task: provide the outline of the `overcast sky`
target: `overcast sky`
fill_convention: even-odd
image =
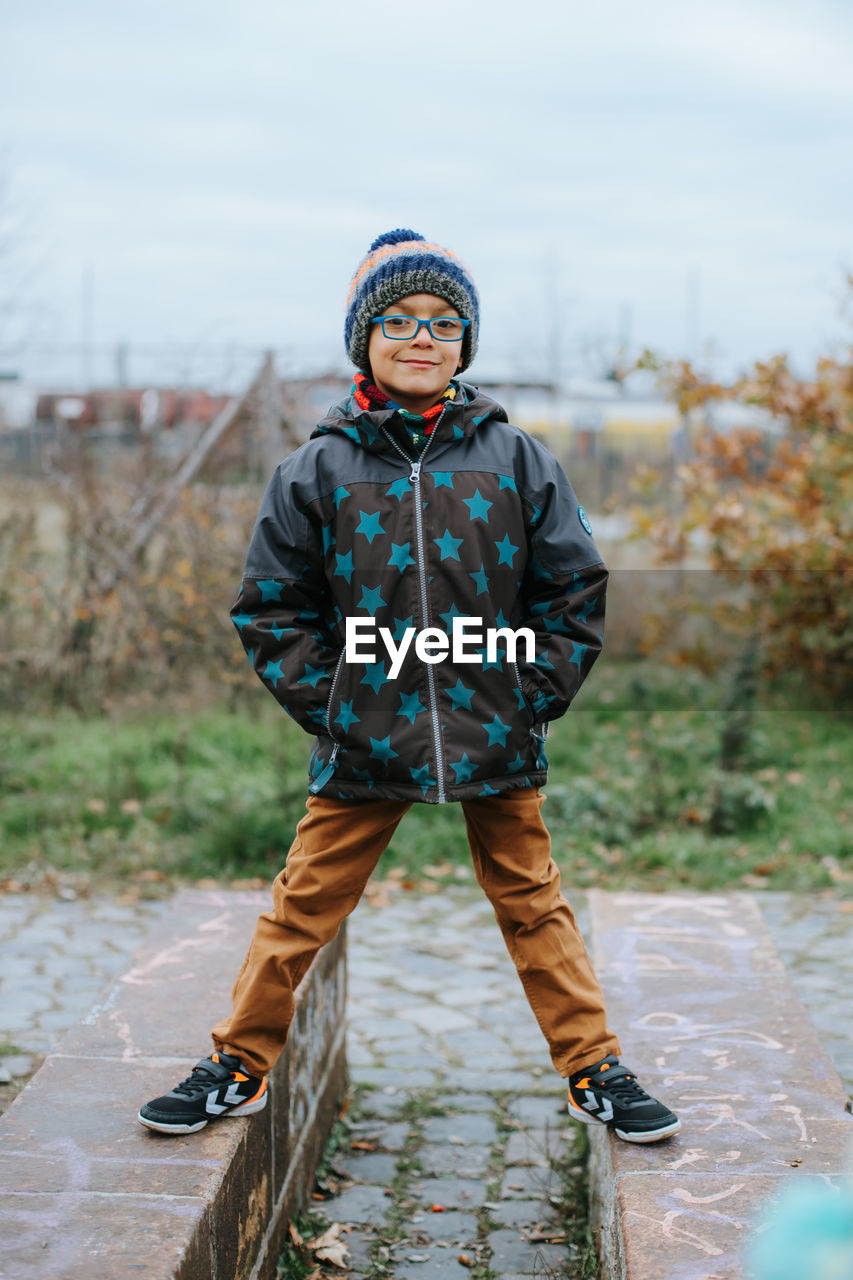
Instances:
[[[698,355],[713,342],[713,368],[722,375],[786,349],[805,370],[818,352],[851,337],[842,313],[845,270],[853,270],[853,9],[848,0],[725,0],[699,6],[673,0],[598,0],[420,0],[239,0],[151,0],[145,4],[31,2],[6,8],[0,31],[0,163],[7,179],[6,205],[27,215],[8,270],[40,264],[26,297],[37,304],[40,342],[114,344],[220,344],[276,347],[289,368],[344,364],[341,335],[347,282],[372,238],[391,227],[410,226],[449,246],[468,264],[479,286],[482,305],[481,353],[470,375],[571,372],[593,353],[612,354],[620,337],[671,356]]]

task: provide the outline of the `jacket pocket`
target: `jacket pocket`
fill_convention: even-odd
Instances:
[[[527,712],[528,717],[531,729],[536,725],[536,717],[532,706],[523,689],[518,665],[516,661],[511,661],[509,664],[512,670],[515,686],[518,691],[522,703]]]
[[[345,655],[345,650],[339,657],[331,683],[325,710],[323,733],[332,741],[332,751],[325,765],[317,775],[313,777],[308,789],[311,794],[318,794],[334,775],[337,767],[337,761],[341,745],[331,727],[333,710],[341,669]]]
[[[338,659],[331,683],[325,710],[324,724],[326,734],[337,745],[337,737],[332,727],[333,722],[332,717],[336,705],[335,701],[338,696],[341,673],[347,650],[343,650]]]

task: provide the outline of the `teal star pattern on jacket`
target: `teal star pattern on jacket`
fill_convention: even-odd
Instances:
[[[445,487],[453,489],[453,471],[432,471],[435,488]]]
[[[360,722],[360,718],[354,714],[352,701],[342,701],[338,715],[334,718],[334,723],[341,726],[344,732],[348,732],[352,724]]]
[[[395,566],[402,574],[407,566],[416,564],[414,557],[410,553],[411,542],[407,542],[403,544],[392,543],[392,553],[387,562],[388,566]]]
[[[597,598],[593,598],[585,603],[576,615],[579,622],[586,623],[598,602]]]
[[[393,637],[395,645],[399,645],[402,641],[405,631],[414,627],[413,619],[413,615],[410,615],[404,619],[394,618]]]
[[[440,538],[434,538],[433,540],[438,546],[441,553],[441,560],[452,559],[460,561],[459,548],[462,545],[463,539],[453,537],[449,530],[445,529],[444,535]]]
[[[532,699],[532,706],[535,717],[539,719],[544,715],[553,699],[551,695],[547,695],[543,690],[537,690]]]
[[[550,633],[556,633],[564,635],[570,634],[570,626],[561,615],[554,618],[543,617],[543,624],[546,631]]]
[[[407,718],[413,724],[416,716],[422,712],[426,712],[426,708],[421,701],[417,693],[406,694],[400,693],[401,706],[395,715]]]
[[[471,499],[462,499],[469,508],[471,520],[477,519],[481,519],[488,523],[488,511],[494,504],[484,499],[478,488]]]
[[[503,661],[500,650],[496,649],[494,659],[489,659],[487,647],[483,646],[482,648],[476,651],[480,656],[483,672],[492,669],[502,670],[503,666]]]
[[[359,525],[355,528],[355,533],[362,533],[368,540],[371,546],[374,538],[385,532],[380,522],[380,512],[368,513],[360,509],[359,514],[361,518]]]
[[[336,568],[334,572],[334,576],[340,576],[345,578],[347,584],[351,583],[353,572],[354,574],[353,555],[351,551],[344,554],[336,553]]]
[[[484,568],[483,562],[481,561],[480,569],[475,573],[469,573],[468,577],[471,577],[477,587],[477,596],[487,593],[489,589],[489,580]]]
[[[579,667],[581,666],[585,657],[588,647],[588,645],[572,641],[573,652],[570,659],[570,663]]]
[[[499,744],[504,747],[508,735],[510,731],[510,726],[502,722],[496,714],[491,722],[481,724],[481,728],[485,730],[488,735],[489,745]]]
[[[454,617],[464,617],[468,616],[453,603],[449,610],[438,615],[444,623],[445,630],[449,635],[452,631],[453,621]]]
[[[393,750],[390,745],[390,734],[382,739],[370,738],[371,749],[370,754],[371,758],[375,758],[385,763],[398,756],[399,753]]]
[[[336,508],[339,508],[341,502],[347,497],[351,496],[349,490],[342,486],[340,486],[335,489],[333,496]]]
[[[262,601],[274,600],[280,601],[283,587],[283,583],[274,579],[266,579],[264,580],[257,580],[257,586],[261,593],[261,597]]]
[[[276,689],[278,680],[284,678],[284,674],[280,662],[276,662],[268,661],[262,678],[271,682]]]
[[[306,663],[304,674],[297,683],[310,685],[312,688],[316,688],[318,683],[326,674],[322,667],[314,668]]]
[[[431,773],[429,764],[418,768],[414,767],[410,767],[409,771],[414,782],[423,789],[424,793],[430,788],[436,786],[436,780]]]
[[[408,495],[412,488],[408,477],[401,477],[388,487],[385,492],[388,496],[392,496],[401,502]]]
[[[365,609],[370,615],[375,617],[378,610],[387,604],[381,594],[381,588],[369,588],[362,586],[362,597],[358,604],[358,608]]]
[[[232,613],[232,620],[237,629],[241,630],[256,621],[258,615],[242,613]]]
[[[467,752],[463,752],[462,756],[459,761],[450,762],[450,766],[455,772],[457,783],[463,782],[467,782],[476,771],[477,765],[469,759]]]
[[[373,690],[374,693],[378,693],[380,689],[387,681],[387,675],[384,662],[376,661],[378,662],[366,664],[366,671],[360,683],[369,685]]]
[[[516,480],[511,476],[501,474],[498,478],[499,480],[499,490],[502,491],[508,489],[517,492]]]
[[[498,565],[505,564],[512,567],[514,557],[520,547],[511,543],[508,533],[503,539],[495,544],[499,554]]]
[[[468,688],[462,684],[461,679],[457,679],[456,686],[447,690],[449,696],[451,700],[451,705],[453,710],[457,710],[461,707],[472,711],[471,701],[474,695],[474,690]]]

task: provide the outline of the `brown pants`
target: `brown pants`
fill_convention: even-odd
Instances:
[[[299,823],[284,869],[273,883],[273,909],[259,916],[254,936],[233,990],[233,1013],[212,1030],[215,1048],[236,1055],[253,1075],[264,1075],[272,1068],[284,1045],[294,1011],[294,992],[319,948],[336,936],[344,917],[354,910],[380,857],[410,803],[386,799],[353,802],[317,797],[307,798],[307,813]],[[550,837],[539,812],[545,798],[536,790],[526,789],[461,802],[476,877],[491,902],[509,952],[559,1073],[566,1076],[621,1048],[607,1025],[602,993],[570,906],[560,893],[559,872],[550,855]]]

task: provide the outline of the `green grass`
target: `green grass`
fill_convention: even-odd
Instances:
[[[544,815],[552,835],[554,853],[568,885],[716,890],[732,886],[852,891],[853,867],[853,725],[831,706],[809,705],[777,688],[762,691],[746,758],[737,774],[717,768],[726,684],[665,669],[599,664],[569,715],[555,723],[546,744],[551,764]],[[279,871],[304,808],[309,740],[260,688],[247,687],[237,712],[213,705],[85,719],[63,711],[51,717],[3,716],[0,725],[0,876],[32,885],[65,881],[82,890],[120,882],[150,893],[167,891],[176,881],[269,879]],[[430,877],[427,868],[470,866],[461,807],[415,804],[399,827],[380,867],[412,878]]]

